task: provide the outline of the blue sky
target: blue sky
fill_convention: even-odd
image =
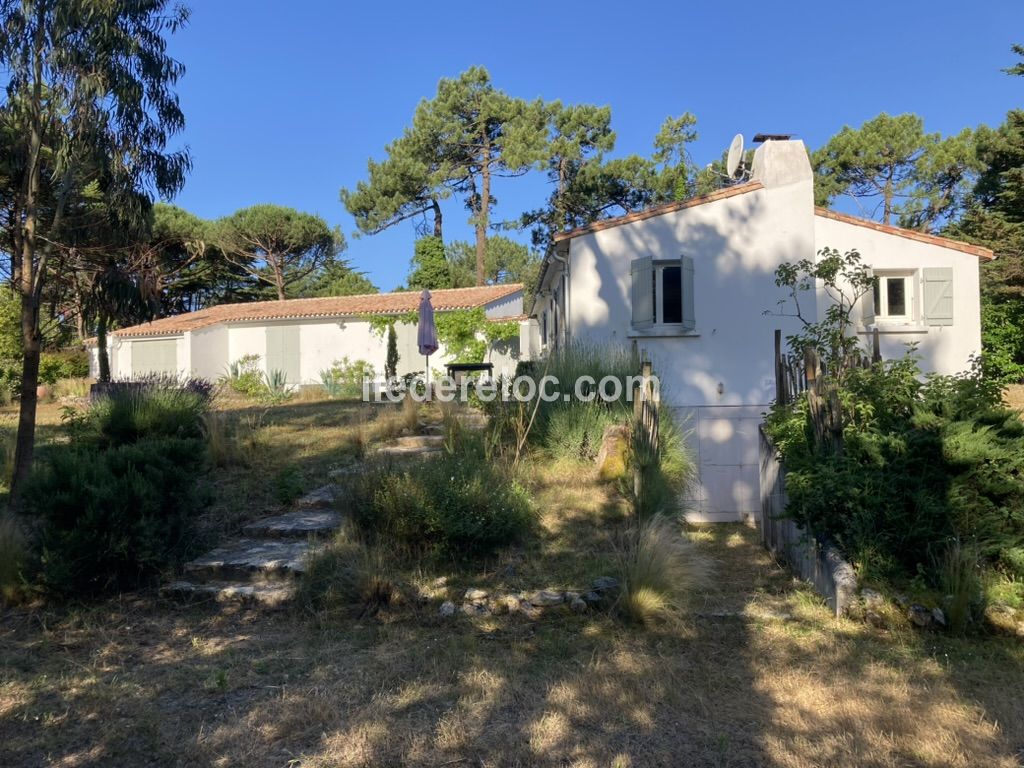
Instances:
[[[998,124],[1008,109],[1024,105],[1024,79],[1007,77],[999,70],[1014,63],[1010,44],[1024,41],[1024,3],[1007,0],[967,3],[949,0],[840,3],[791,1],[782,5],[765,2],[633,4],[593,2],[423,3],[344,3],[325,0],[208,0],[194,5],[191,25],[172,39],[170,51],[188,67],[179,90],[188,125],[180,139],[192,150],[194,169],[176,203],[204,217],[218,217],[250,204],[271,202],[317,213],[344,230],[350,246],[345,257],[387,291],[404,281],[415,235],[411,222],[373,237],[353,238],[354,223],[339,201],[339,189],[363,179],[368,157],[381,158],[385,144],[402,133],[419,99],[433,95],[439,78],[455,76],[474,63],[488,67],[496,86],[515,96],[610,105],[618,138],[615,154],[648,153],[662,119],[688,111],[697,115],[700,138],[690,151],[701,165],[717,158],[735,133],[792,132],[815,148],[846,124],[857,125],[881,112],[918,112],[929,130],[950,133],[981,123]],[[542,176],[501,183],[494,219],[511,218],[542,203],[548,192]],[[446,239],[471,239],[466,210],[451,200],[445,211]]]

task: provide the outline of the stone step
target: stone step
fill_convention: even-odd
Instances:
[[[296,589],[294,582],[240,582],[218,581],[196,582],[180,580],[170,583],[161,589],[161,593],[168,597],[183,599],[206,600],[211,599],[219,603],[235,603],[257,605],[264,607],[275,607],[285,604],[294,597]]]
[[[342,523],[342,516],[338,511],[310,509],[296,511],[261,519],[244,526],[243,533],[246,537],[295,538],[307,538],[311,535],[328,535],[338,530]]]
[[[442,449],[428,446],[410,446],[393,445],[389,446],[383,446],[374,450],[374,454],[378,456],[391,457],[428,457],[438,455],[442,453]]]
[[[393,444],[400,447],[425,447],[440,448],[443,444],[445,439],[443,434],[431,434],[429,435],[415,435],[399,437],[394,440]]]
[[[328,484],[307,493],[301,497],[295,502],[295,506],[301,510],[331,508],[338,499],[341,493],[341,489],[338,485],[332,484]]]
[[[281,538],[275,539],[265,539],[241,538],[228,543],[185,565],[184,570],[187,579],[193,581],[214,581],[227,578],[248,580],[287,579],[304,573],[306,560],[316,547],[311,541]]]

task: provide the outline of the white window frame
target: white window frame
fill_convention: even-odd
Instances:
[[[875,283],[872,288],[872,298],[874,305],[874,323],[880,325],[913,325],[919,322],[919,303],[918,292],[919,276],[917,270],[886,270],[874,272]],[[902,280],[904,285],[907,314],[897,315],[889,314],[887,286],[884,284],[891,280]],[[877,289],[877,295],[873,292]]]

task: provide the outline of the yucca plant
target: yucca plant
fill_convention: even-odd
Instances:
[[[288,383],[287,376],[285,372],[278,369],[272,369],[264,374],[264,388],[263,399],[268,402],[273,403],[283,402],[289,399],[293,395],[294,387]]]

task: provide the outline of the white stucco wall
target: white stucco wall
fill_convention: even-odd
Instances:
[[[861,255],[863,263],[878,271],[915,271],[917,322],[901,325],[877,324],[880,331],[880,347],[883,359],[901,358],[910,343],[916,343],[922,371],[949,374],[961,372],[968,367],[969,357],[981,351],[979,272],[979,256],[928,243],[910,239],[822,216],[814,216],[816,249],[830,247],[844,253],[855,248]],[[921,269],[938,267],[953,269],[953,325],[930,326],[921,319]],[[872,328],[861,325],[859,329],[863,342],[871,344],[866,335]]]
[[[969,356],[981,349],[977,256],[815,215],[811,168],[802,142],[764,143],[755,154],[754,175],[764,188],[577,236],[568,241],[568,297],[561,288],[565,268],[557,259],[550,262],[533,311],[539,323],[548,315],[548,352],[558,345],[553,320],[565,310],[571,339],[604,344],[632,345],[651,360],[662,385],[662,403],[675,411],[699,469],[700,481],[688,498],[691,519],[712,521],[757,518],[759,511],[757,426],[775,395],[773,332],[779,328],[786,336],[800,329],[799,320],[781,315],[779,301],[788,299],[788,293],[774,285],[774,271],[782,263],[814,258],[819,249],[828,246],[844,251],[855,247],[876,271],[948,267],[954,270],[954,325],[886,328],[881,340],[883,357],[900,357],[908,341],[917,342],[923,370],[951,373],[964,369]],[[632,330],[631,261],[646,256],[661,259],[693,258],[695,330],[691,334],[657,335],[657,331]],[[824,295],[811,293],[802,303],[806,316],[815,317],[824,311]],[[560,319],[557,336],[566,329]]]
[[[784,293],[774,285],[774,269],[779,265],[813,255],[812,189],[809,181],[774,189],[763,189],[586,235],[571,241],[569,316],[572,337],[602,343],[634,344],[650,357],[661,379],[663,401],[672,406],[729,406],[766,405],[774,396],[773,329],[780,328],[789,333],[797,327],[790,318],[766,317],[764,311],[775,311]],[[660,337],[632,331],[631,260],[648,255],[667,260],[687,255],[694,259],[694,298],[696,329],[693,334]]]

